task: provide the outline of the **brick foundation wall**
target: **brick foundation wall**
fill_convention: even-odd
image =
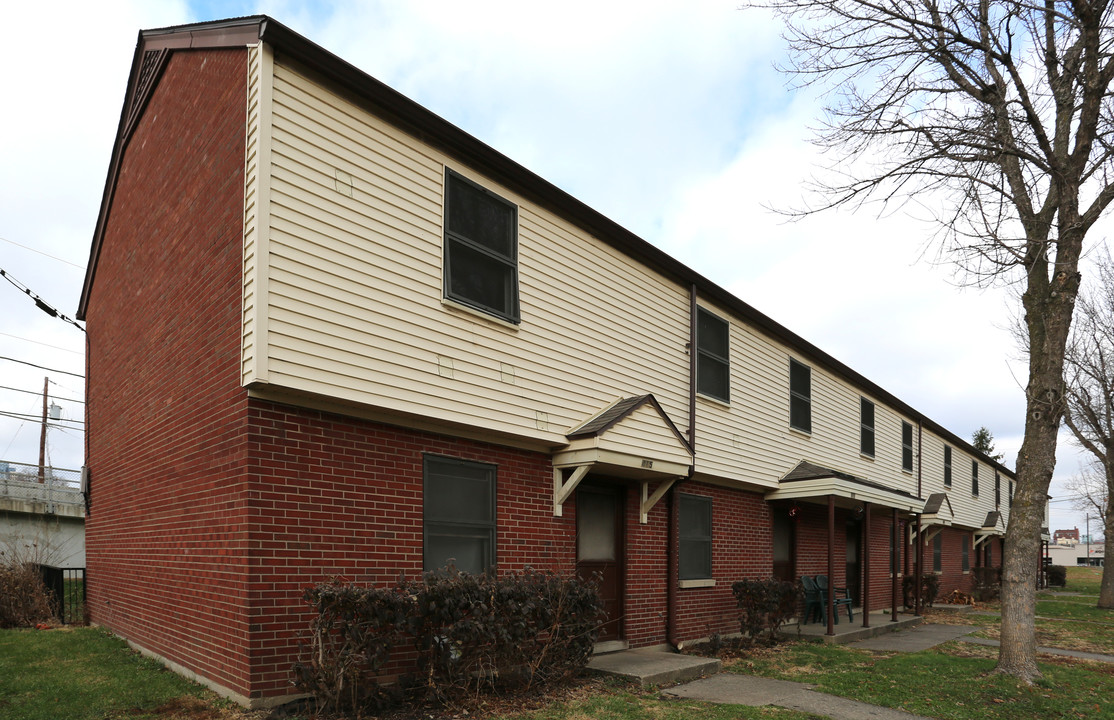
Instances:
[[[93,621],[194,673],[238,694],[248,691],[246,393],[239,387],[242,229],[246,77],[246,50],[174,53],[125,152],[87,310],[87,462],[91,475],[91,509],[86,523],[89,612]]]

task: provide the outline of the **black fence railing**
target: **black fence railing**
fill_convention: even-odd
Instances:
[[[38,565],[45,586],[49,594],[53,613],[63,624],[85,624],[85,568],[59,568],[51,566]]]

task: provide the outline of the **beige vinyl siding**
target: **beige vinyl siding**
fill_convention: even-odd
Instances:
[[[266,355],[266,350],[259,354],[257,347],[261,314],[265,309],[265,302],[261,305],[259,288],[262,269],[259,260],[261,214],[266,216],[266,209],[259,206],[261,194],[260,166],[264,132],[261,114],[270,101],[264,92],[263,69],[265,49],[261,44],[248,50],[245,167],[243,286],[242,381],[245,385],[263,378],[259,366],[260,357]]]
[[[687,425],[688,337],[688,292],[611,248],[315,84],[281,63],[275,68],[271,179],[269,382],[274,386],[514,435],[556,447],[564,444],[564,434],[619,396],[653,392],[675,424]],[[446,165],[518,205],[521,325],[514,326],[442,301],[442,197]]]

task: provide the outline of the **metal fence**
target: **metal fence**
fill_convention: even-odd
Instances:
[[[56,505],[83,505],[84,499],[81,490],[81,470],[56,468],[48,466],[43,469],[41,476],[39,466],[5,461],[0,461],[0,496],[28,502],[46,503],[48,512]]]
[[[38,568],[49,595],[53,614],[64,624],[85,624],[85,568],[59,568],[40,564]]]

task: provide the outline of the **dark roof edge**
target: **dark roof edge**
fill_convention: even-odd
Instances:
[[[84,285],[76,317],[84,320],[100,245],[126,140],[124,133],[127,109],[132,100],[144,50],[156,48],[242,47],[250,40],[261,40],[386,112],[395,122],[420,139],[442,149],[575,224],[602,241],[634,257],[684,285],[695,286],[700,296],[728,308],[767,334],[849,382],[865,394],[869,394],[1009,476],[1016,477],[1013,471],[976,450],[971,444],[919,412],[873,382],[671,256],[473,136],[267,15],[144,30],[140,34],[98,219]]]

